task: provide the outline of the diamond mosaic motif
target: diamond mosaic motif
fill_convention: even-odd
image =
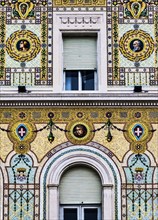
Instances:
[[[20,140],[24,140],[25,136],[26,136],[28,131],[27,127],[23,124],[20,124],[17,128],[16,130],[17,134],[20,139]]]
[[[144,131],[143,127],[139,124],[136,124],[133,129],[133,133],[137,140],[140,140],[144,132]]]

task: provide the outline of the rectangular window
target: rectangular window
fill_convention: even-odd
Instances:
[[[98,205],[98,207],[84,205],[82,206],[78,205],[74,206],[73,205],[71,206],[67,206],[69,207],[63,206],[61,207],[60,218],[62,220],[101,220],[101,209]]]
[[[79,81],[78,72],[76,71],[65,71],[65,90],[78,90],[79,88]]]
[[[63,56],[64,78],[64,90],[76,90],[80,91],[89,90],[96,90],[97,88],[97,36],[63,36]]]
[[[78,220],[77,217],[77,209],[73,208],[65,208],[64,211],[64,220]]]
[[[65,78],[65,90],[95,90],[96,85],[95,84],[95,79],[96,71],[92,70],[88,70],[72,71],[69,70],[64,72]]]
[[[84,208],[84,220],[98,220],[98,209],[96,208],[92,208],[94,209],[90,208]]]

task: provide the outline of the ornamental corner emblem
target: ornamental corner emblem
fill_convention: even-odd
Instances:
[[[141,0],[130,0],[126,3],[125,4],[125,14],[127,18],[131,18],[138,19],[142,17],[145,18],[143,17],[147,17],[147,3],[145,1]]]
[[[34,5],[33,1],[29,0],[20,0],[16,1],[17,2],[11,4],[11,5],[13,9],[13,18],[16,19],[21,19],[34,18],[34,11],[35,3]]]

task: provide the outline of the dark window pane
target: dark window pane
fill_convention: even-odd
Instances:
[[[78,90],[78,71],[67,71],[66,73],[65,86],[65,90]]]
[[[77,220],[77,209],[73,208],[75,209],[67,208],[65,208],[64,211],[64,220]]]
[[[82,90],[94,90],[94,71],[92,70],[84,70],[86,71],[81,71],[82,79]]]
[[[84,211],[84,220],[97,220],[97,215],[98,209],[91,209],[85,208]]]

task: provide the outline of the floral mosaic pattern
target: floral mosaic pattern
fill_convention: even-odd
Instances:
[[[156,44],[157,40],[157,24],[156,3],[155,1],[135,0],[127,0],[129,1],[121,0],[113,0],[112,3],[109,1],[107,1],[107,20],[108,40],[107,38],[108,46],[108,85],[111,86],[136,86],[134,85],[156,86],[158,85],[157,68],[157,48]]]
[[[137,154],[138,155],[133,155],[129,160],[128,168],[125,168],[126,175],[127,179],[126,191],[127,197],[127,206],[128,208],[127,219],[133,220],[136,219],[149,219],[149,220],[158,218],[156,205],[158,201],[155,195],[158,189],[154,183],[153,175],[154,171],[154,169],[150,164],[149,158],[145,155]]]
[[[23,86],[27,86],[52,85],[52,42],[50,38],[50,33],[48,33],[48,28],[52,28],[52,19],[49,14],[49,20],[48,17],[48,12],[52,9],[51,5],[51,1],[49,1],[49,7],[46,1],[20,0],[14,1],[1,1],[0,12],[0,25],[1,29],[0,42],[0,86],[16,86],[20,85]],[[49,48],[49,57],[48,54],[48,46]]]

